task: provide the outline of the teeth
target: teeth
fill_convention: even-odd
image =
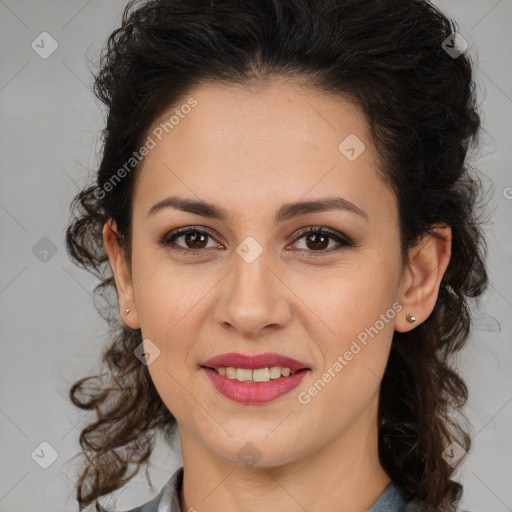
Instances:
[[[226,373],[226,377],[236,380],[237,378],[237,369],[232,367],[227,367],[226,369],[225,367]]]
[[[270,379],[276,379],[281,377],[281,368],[279,367],[273,367],[271,368],[270,369]]]
[[[249,382],[265,382],[283,377],[287,377],[296,373],[296,370],[292,371],[290,368],[278,367],[251,369],[228,367],[220,367],[215,369],[219,374],[231,379],[234,380]]]
[[[252,380],[252,370],[250,369],[243,369],[239,368],[237,369],[236,370],[236,376],[237,380],[242,381]]]
[[[252,370],[252,380],[256,381],[257,382],[265,382],[270,380],[270,372],[269,368],[263,368],[259,369],[256,369]]]

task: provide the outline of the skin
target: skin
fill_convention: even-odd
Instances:
[[[199,104],[147,155],[134,189],[132,260],[130,268],[115,235],[116,223],[108,221],[103,230],[104,242],[115,277],[122,320],[159,348],[160,354],[147,368],[164,403],[177,419],[183,456],[184,482],[180,497],[182,510],[241,512],[265,510],[271,505],[273,512],[308,511],[360,512],[370,507],[391,481],[378,460],[378,394],[394,331],[407,332],[425,320],[434,308],[442,277],[450,260],[451,228],[438,226],[446,241],[427,235],[420,245],[410,250],[407,266],[401,266],[396,198],[378,176],[379,158],[371,145],[365,116],[354,104],[288,81],[276,80],[254,88],[208,84],[190,92]],[[270,351],[306,361],[312,369],[298,388],[270,403],[251,405],[231,401],[216,391],[198,365],[214,355],[230,352],[253,354]],[[366,328],[371,326],[397,302],[403,307],[333,379],[306,406],[298,401],[298,393],[308,390]],[[334,196],[346,198],[367,213],[367,218],[341,210],[312,213],[274,224],[273,212],[285,203]],[[185,225],[211,229],[216,235],[203,244],[204,256],[177,254],[157,243],[159,236]],[[209,201],[228,211],[230,218],[225,222],[169,208],[147,217],[150,206],[171,195]],[[356,245],[342,248],[333,239],[321,250],[299,232],[310,226],[328,227],[350,238]],[[337,147],[349,134],[356,134],[367,148],[355,161],[348,160]],[[248,235],[254,238],[264,250],[254,262],[248,264],[235,250]],[[250,441],[261,455],[254,466],[244,465],[236,453]],[[173,242],[188,251],[198,247],[182,236]],[[412,324],[405,319],[408,312],[418,319]],[[161,118],[168,119],[176,106]]]

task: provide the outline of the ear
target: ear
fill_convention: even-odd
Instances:
[[[437,224],[433,226],[435,232],[443,236],[442,240],[430,234],[425,235],[418,246],[411,248],[408,255],[408,262],[402,278],[398,300],[403,308],[402,313],[395,318],[395,330],[399,332],[407,332],[427,319],[433,310],[438,297],[440,284],[444,274],[448,266],[451,255],[451,244],[452,234],[451,227],[441,224]],[[410,323],[406,318],[407,314],[415,317],[417,321]]]
[[[121,319],[129,328],[138,329],[140,325],[134,299],[133,285],[130,268],[126,260],[124,252],[120,244],[117,234],[117,228],[115,222],[110,218],[105,224],[103,228],[103,239],[105,247],[114,276],[118,294]],[[124,314],[128,308],[130,310],[128,314]]]

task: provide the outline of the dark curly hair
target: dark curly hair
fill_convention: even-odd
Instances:
[[[447,38],[457,30],[457,25],[427,0],[132,0],[126,5],[121,26],[109,36],[94,83],[94,93],[108,109],[102,140],[102,158],[93,183],[82,190],[71,203],[73,215],[66,232],[67,249],[72,260],[95,275],[101,281],[95,288],[96,297],[119,299],[103,242],[101,229],[110,218],[116,222],[118,239],[130,264],[132,196],[139,163],[111,188],[115,172],[141,147],[153,122],[167,109],[178,104],[197,85],[222,82],[246,85],[280,77],[290,78],[324,92],[347,98],[361,107],[368,121],[372,142],[380,158],[380,174],[397,196],[402,259],[426,232],[436,236],[433,225],[441,222],[452,227],[452,256],[442,280],[435,308],[423,323],[407,333],[394,332],[390,355],[380,390],[379,423],[379,457],[386,472],[411,498],[423,504],[424,510],[454,510],[462,495],[462,485],[450,479],[455,470],[443,459],[442,452],[453,441],[469,452],[471,441],[462,420],[467,421],[462,408],[468,397],[466,384],[453,366],[453,355],[463,347],[470,332],[472,316],[468,299],[481,295],[489,283],[480,204],[481,180],[467,161],[467,151],[477,144],[481,121],[477,109],[472,64],[466,51],[455,57],[445,50]],[[97,418],[82,429],[79,440],[86,461],[77,483],[77,499],[81,510],[95,500],[97,510],[102,510],[97,499],[123,486],[148,462],[158,432],[171,444],[177,423],[155,389],[146,366],[134,356],[134,350],[142,341],[141,330],[125,327],[111,301],[97,309],[110,325],[110,344],[101,355],[107,371],[75,381],[69,392],[71,401],[80,409],[94,410]]]

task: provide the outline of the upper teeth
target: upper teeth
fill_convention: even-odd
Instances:
[[[291,374],[295,374],[297,370],[290,370],[290,368],[278,367],[251,369],[228,367],[220,367],[215,369],[219,374],[231,379],[241,381],[246,381],[263,382],[279,378],[282,376],[287,377]]]

